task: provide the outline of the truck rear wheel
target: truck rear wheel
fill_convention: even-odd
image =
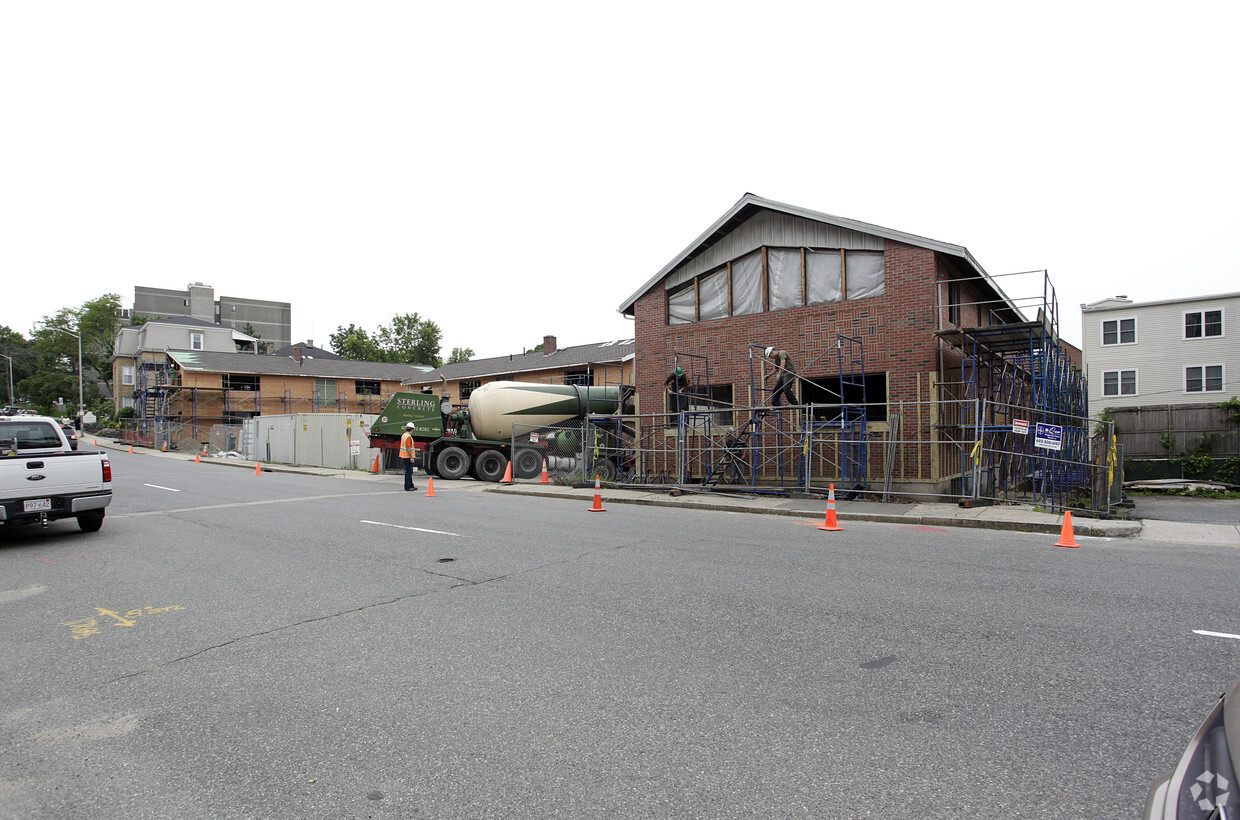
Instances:
[[[475,460],[475,473],[480,480],[498,482],[504,475],[508,462],[507,458],[499,451],[487,450],[478,454]]]
[[[513,461],[513,472],[515,478],[528,479],[539,477],[541,473],[542,457],[539,451],[528,448],[517,449]]]
[[[595,462],[590,474],[587,478],[596,476],[602,481],[613,481],[616,476],[616,469],[614,463],[608,459],[601,459]]]
[[[455,480],[464,476],[470,467],[470,457],[463,449],[455,446],[449,446],[439,451],[435,459],[435,466],[437,474],[442,478]]]
[[[100,509],[81,513],[76,516],[77,522],[80,529],[84,532],[96,532],[101,528],[105,515],[104,510]]]

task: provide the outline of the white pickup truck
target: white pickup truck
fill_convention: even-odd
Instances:
[[[112,497],[112,473],[110,461],[103,452],[73,451],[56,420],[43,415],[0,416],[0,526],[38,523],[45,527],[53,520],[75,516],[81,531],[92,532],[99,530]]]

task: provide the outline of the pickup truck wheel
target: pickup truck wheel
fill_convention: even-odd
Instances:
[[[450,446],[443,449],[436,455],[435,464],[437,474],[443,478],[452,480],[459,479],[465,475],[470,466],[470,457],[463,449],[455,446]]]
[[[104,510],[96,510],[78,514],[76,517],[79,528],[84,532],[96,532],[101,528],[105,515]]]
[[[514,477],[522,479],[531,479],[541,476],[542,457],[539,451],[528,448],[517,449],[513,462],[513,469]]]
[[[481,480],[493,482],[498,482],[503,476],[508,464],[507,458],[500,452],[493,450],[487,450],[478,454],[475,460],[475,474]]]

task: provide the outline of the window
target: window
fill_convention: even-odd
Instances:
[[[121,370],[122,371],[121,380],[122,385],[133,385],[135,382],[135,367],[132,365],[122,365]]]
[[[1137,395],[1137,370],[1124,370],[1120,371],[1103,371],[1102,396],[1122,396]]]
[[[1185,326],[1184,335],[1186,339],[1213,337],[1223,337],[1223,310],[1212,310],[1185,313]]]
[[[191,349],[200,351],[204,349],[204,334],[200,332],[191,332],[190,337],[190,345]]]
[[[566,371],[564,377],[564,383],[570,385],[592,386],[593,382],[592,371],[588,368],[584,369]]]
[[[668,324],[691,323],[848,299],[853,300],[882,295],[885,291],[885,264],[883,251],[764,247],[732,260],[723,267],[705,272],[668,290]]]
[[[1102,346],[1124,344],[1136,344],[1136,319],[1131,317],[1126,319],[1108,320],[1102,322]]]
[[[481,380],[474,380],[472,381],[462,381],[459,386],[460,396],[460,401],[464,401],[468,399],[474,390],[481,386]]]
[[[1190,393],[1197,392],[1220,392],[1224,390],[1223,365],[1213,365],[1186,367],[1185,372],[1185,391]]]
[[[813,405],[813,417],[816,421],[839,422],[844,414],[841,405],[860,406],[864,403],[867,422],[887,422],[887,372],[871,373],[863,374],[847,374],[841,379],[838,375],[813,379],[801,377],[798,393],[801,403]]]
[[[315,378],[315,404],[318,406],[335,405],[337,400],[337,390],[336,381],[332,379]]]
[[[134,408],[134,399],[131,395],[130,397],[122,397],[121,401],[121,405],[123,409],[130,409]]]
[[[355,380],[355,395],[378,396],[381,394],[381,385],[379,380]]]
[[[259,389],[259,376],[251,374],[231,374],[225,373],[222,377],[222,386],[225,390],[242,391],[250,391],[257,392]]]

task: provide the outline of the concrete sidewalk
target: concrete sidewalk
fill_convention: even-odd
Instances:
[[[897,523],[918,526],[959,527],[1060,534],[1064,516],[1037,511],[1028,505],[1008,505],[965,508],[949,503],[895,503],[836,500],[838,521]],[[604,504],[628,504],[825,519],[826,500],[766,495],[682,492],[673,496],[672,488],[625,488],[608,486],[601,491]],[[1082,515],[1073,516],[1074,533],[1079,536],[1115,538],[1136,538],[1157,542],[1240,547],[1240,525],[1183,523],[1152,520],[1099,520]],[[458,491],[486,492],[573,501],[588,509],[593,500],[594,487],[576,487],[530,482],[502,485],[471,480],[447,481],[442,479],[437,491],[449,486]],[[404,477],[397,471],[377,475],[366,471],[262,464],[262,472],[286,472],[363,481],[399,487]],[[255,461],[208,457],[201,463],[256,471]],[[162,452],[135,446],[134,453],[193,462],[194,455],[175,451]],[[90,438],[90,447],[127,451],[130,445],[108,440]],[[416,481],[425,492],[427,476],[419,472]]]

